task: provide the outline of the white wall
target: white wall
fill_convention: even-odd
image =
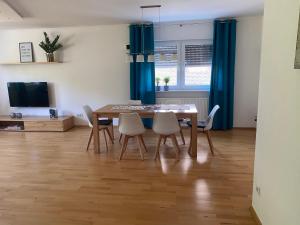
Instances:
[[[234,127],[256,127],[255,119],[257,115],[258,95],[258,86],[260,62],[262,28],[262,16],[254,16],[250,17],[242,17],[238,18],[237,29],[236,65],[235,70],[235,88],[234,111]],[[162,23],[161,26],[156,26],[155,31],[156,40],[166,41],[177,40],[208,39],[213,40],[213,21],[194,21],[189,23],[183,23],[182,25],[171,23]],[[159,93],[158,97],[181,97],[182,91],[177,94],[171,93]],[[206,98],[209,94],[204,92],[198,93],[193,92],[196,97]]]
[[[0,65],[0,114],[8,114],[10,110],[6,83],[14,81],[45,81],[49,82],[52,106],[58,109],[60,114],[71,114],[76,115],[82,113],[82,104],[88,104],[95,108],[102,106],[109,103],[123,103],[128,101],[129,97],[129,67],[125,60],[125,47],[129,40],[128,25],[116,25],[112,26],[78,27],[73,28],[39,29],[7,30],[0,30],[0,62],[19,61],[18,43],[28,41],[33,42],[36,61],[45,61],[45,55],[38,45],[43,38],[43,31],[46,31],[53,35],[60,34],[64,48],[60,53],[60,58],[63,62],[62,64],[48,65]],[[40,109],[31,108],[27,109],[11,109],[32,115],[41,114],[48,115],[48,109]],[[82,122],[79,118],[76,123]]]
[[[254,17],[244,17],[238,18],[237,29],[237,39],[235,75],[235,86],[234,109],[234,127],[256,127],[255,119],[257,115],[258,97],[259,76],[260,64],[261,47],[262,31],[262,16],[258,16]]]
[[[299,130],[300,124],[300,70],[294,70],[294,63],[299,15],[299,0],[265,0],[265,15],[263,25],[263,36],[261,70],[259,92],[258,123],[253,197],[253,205],[261,220],[264,225],[300,225],[300,134]],[[256,186],[261,188],[261,194],[259,195],[256,190]]]

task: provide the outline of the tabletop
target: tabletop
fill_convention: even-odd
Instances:
[[[121,113],[136,112],[140,114],[153,114],[156,112],[169,112],[171,111],[177,114],[197,114],[198,112],[196,107],[195,104],[155,104],[153,105],[107,105],[101,108],[97,109],[94,113],[101,114],[108,114]]]

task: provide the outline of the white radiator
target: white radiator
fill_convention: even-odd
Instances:
[[[156,100],[157,104],[195,104],[197,108],[198,112],[198,120],[206,120],[208,115],[208,99],[206,98],[157,98]]]

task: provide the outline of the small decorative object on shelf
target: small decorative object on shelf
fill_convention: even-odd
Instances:
[[[156,83],[157,87],[156,85],[156,91],[160,91],[160,85],[159,87],[160,79],[161,78],[157,77],[156,77],[155,81],[156,79]]]
[[[39,46],[46,52],[47,62],[55,62],[54,56],[54,52],[63,47],[63,45],[59,43],[58,42],[58,41],[60,37],[58,34],[55,39],[51,42],[49,38],[47,33],[45,31],[44,33],[45,41],[40,42]]]
[[[22,113],[11,113],[10,116],[10,118],[15,119],[22,119],[23,117]]]
[[[164,80],[165,84],[164,89],[164,91],[169,91],[169,87],[168,84],[170,80],[170,77],[165,77]]]
[[[15,119],[16,117],[16,113],[11,113],[10,116],[10,118]]]
[[[33,57],[32,42],[22,42],[24,43],[19,43],[20,62],[23,63],[32,63],[33,61]]]
[[[57,110],[53,109],[49,109],[50,120],[51,119],[57,119],[58,117],[58,115]]]
[[[23,117],[22,113],[16,113],[16,118],[18,119],[22,119]]]

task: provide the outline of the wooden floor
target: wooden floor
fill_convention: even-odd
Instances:
[[[106,153],[103,140],[101,143],[102,153],[96,156],[92,150],[86,154],[85,148],[89,133],[89,128],[75,128],[69,132],[63,133],[26,133],[0,132],[0,225],[91,225],[95,224],[108,225],[220,225],[236,224],[251,225],[255,224],[249,212],[251,200],[255,134],[255,130],[235,130],[227,132],[214,132],[212,135],[216,150],[215,158],[210,155],[207,141],[200,133],[198,139],[198,160],[192,160],[186,153],[187,147],[182,146],[180,163],[175,161],[175,153],[171,147],[171,141],[161,148],[161,161],[153,161],[155,146],[157,139],[152,133],[148,133],[144,139],[149,150],[144,161],[140,160],[137,148],[134,142],[130,143],[122,161],[118,161],[120,147],[118,143],[110,147],[110,152]],[[186,142],[190,140],[186,132]]]

